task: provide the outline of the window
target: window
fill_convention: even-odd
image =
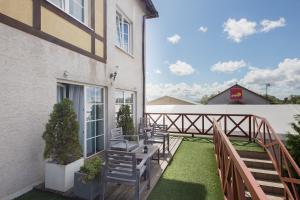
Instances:
[[[49,1],[61,9],[65,12],[72,16],[83,23],[87,23],[87,22],[86,18],[87,14],[85,11],[87,7],[86,2],[88,1],[86,0],[47,0]]]
[[[135,109],[136,111],[135,102],[135,93],[130,91],[119,91],[115,92],[115,116],[117,120],[117,114],[122,104],[123,105],[128,105],[130,106],[131,116],[133,118],[134,124],[135,122]]]
[[[57,86],[57,103],[61,102],[65,97],[66,99],[66,86],[63,84],[58,83]]]
[[[104,129],[105,131],[104,123],[105,119],[104,112],[104,88],[96,87],[86,87],[85,92],[85,106],[86,130],[86,156],[88,157],[94,154],[103,150],[104,150]]]
[[[132,42],[131,44],[132,35],[131,31],[132,25],[129,21],[128,19],[127,19],[118,12],[117,11],[116,18],[116,45],[128,53],[132,54]]]

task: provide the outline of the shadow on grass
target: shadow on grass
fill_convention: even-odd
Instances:
[[[185,137],[184,136],[183,141],[192,142],[207,143],[211,143],[211,144],[213,143],[213,139],[212,138],[198,137]]]
[[[234,139],[230,139],[230,141],[234,147],[238,150],[242,150],[253,151],[262,152],[264,151],[262,147],[258,144],[254,142],[250,142],[246,140],[243,139],[239,140]],[[184,136],[183,141],[191,142],[204,143],[208,143],[213,144],[213,140],[212,138],[200,137],[185,137]]]
[[[207,193],[207,191],[204,185],[195,183],[185,182],[180,181],[161,178],[158,184],[160,186],[155,188],[148,199],[151,200],[183,200],[206,199]]]

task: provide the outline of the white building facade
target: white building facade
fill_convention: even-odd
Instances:
[[[144,111],[144,70],[145,56],[144,49],[145,19],[157,17],[157,12],[150,0],[104,0],[102,10],[96,9],[89,13],[98,0],[85,0],[79,10],[67,9],[66,5],[71,5],[73,0],[41,0],[40,21],[36,21],[34,7],[33,8],[33,16],[28,21],[34,21],[29,25],[20,15],[28,16],[23,11],[15,12],[10,8],[18,9],[18,1],[13,0],[9,2],[1,1],[0,6],[0,96],[0,120],[0,199],[12,199],[32,189],[32,187],[44,181],[44,160],[43,156],[44,144],[42,137],[43,132],[54,104],[67,97],[73,101],[80,125],[80,131],[79,135],[85,159],[102,152],[106,148],[110,130],[115,126],[115,114],[121,104],[131,105],[132,115],[136,124]],[[52,21],[47,33],[43,20],[49,20],[49,12],[57,9],[58,6],[57,16],[67,19],[69,15],[84,25],[81,29],[90,34],[92,42],[88,44],[78,43],[83,37],[71,34],[64,40],[62,32],[52,33],[56,21]],[[89,32],[97,29],[97,17],[90,21],[88,16],[97,16],[98,11],[103,13],[103,34],[95,37],[96,33]],[[72,26],[67,24],[61,30],[71,30],[78,22],[74,21]],[[36,0],[24,0],[24,2],[35,5]],[[85,48],[89,50],[79,50]]]

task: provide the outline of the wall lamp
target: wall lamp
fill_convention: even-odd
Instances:
[[[111,78],[114,82],[115,81],[117,74],[116,70],[115,72],[111,73],[110,74],[110,80]]]
[[[109,78],[113,81],[115,81],[116,77],[117,77],[118,73],[119,66],[115,66],[114,68],[116,69],[111,73],[110,72]]]

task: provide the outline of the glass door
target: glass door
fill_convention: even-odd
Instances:
[[[85,157],[89,157],[103,150],[104,150],[105,140],[105,117],[104,88],[98,87],[85,87]]]

